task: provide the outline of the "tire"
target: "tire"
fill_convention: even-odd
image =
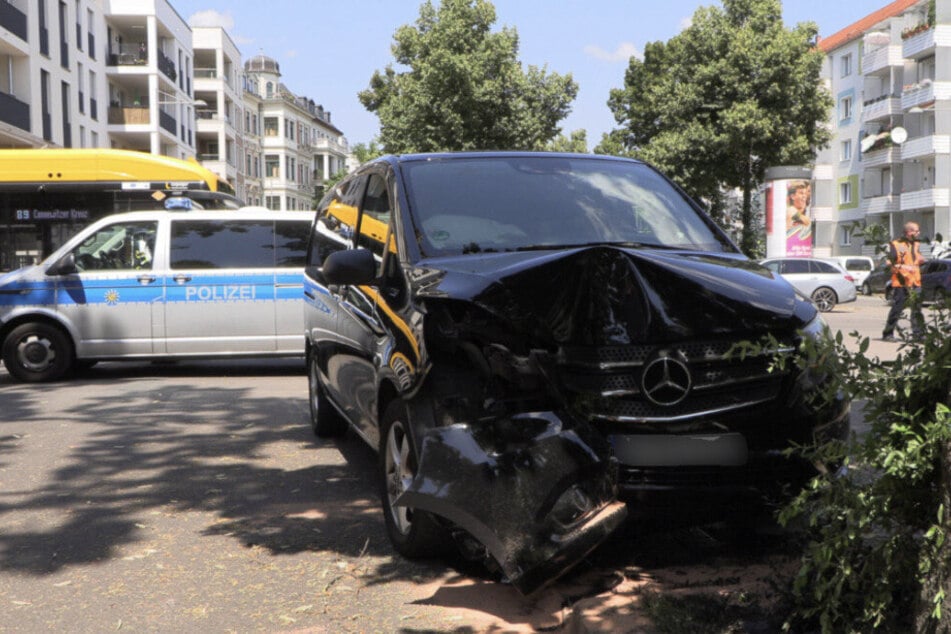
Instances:
[[[380,424],[380,443],[378,459],[378,472],[382,505],[387,532],[394,549],[405,557],[412,559],[438,556],[444,554],[450,541],[449,533],[430,514],[405,507],[393,507],[393,501],[408,488],[415,475],[418,462],[414,444],[410,435],[405,404],[397,398],[387,406]]]
[[[326,398],[324,389],[320,381],[316,355],[309,353],[308,358],[308,383],[311,427],[315,435],[322,438],[328,438],[341,436],[347,431],[348,423]]]
[[[822,312],[829,312],[837,305],[837,295],[830,287],[819,287],[812,293],[811,298],[821,313]]]
[[[872,290],[868,282],[863,282],[861,285],[860,290],[861,294],[866,296],[870,296],[872,294]]]
[[[28,322],[14,328],[3,341],[2,356],[4,364],[12,376],[24,382],[42,382],[55,380],[63,376],[71,369],[74,359],[73,347],[67,334],[58,327],[40,322]]]

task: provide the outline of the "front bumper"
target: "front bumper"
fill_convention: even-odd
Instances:
[[[568,428],[556,414],[545,412],[469,424],[458,424],[432,429],[423,434],[417,475],[409,489],[394,503],[420,509],[450,520],[483,544],[512,584],[526,595],[563,574],[619,527],[627,514],[624,504],[616,500],[616,466],[602,437],[583,424]]]

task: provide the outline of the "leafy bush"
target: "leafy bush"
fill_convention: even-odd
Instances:
[[[786,626],[796,631],[818,627],[824,632],[872,631],[943,631],[948,627],[947,601],[943,590],[947,585],[949,563],[946,508],[951,440],[951,411],[947,405],[951,383],[951,338],[945,336],[951,321],[945,309],[934,312],[923,342],[903,344],[893,362],[868,357],[869,340],[853,333],[859,352],[850,352],[843,343],[842,333],[828,342],[808,342],[797,355],[776,360],[779,365],[793,364],[802,372],[817,372],[832,366],[825,397],[842,390],[863,407],[869,430],[860,438],[801,449],[817,466],[821,473],[781,512],[780,521],[789,527],[800,527],[804,543],[801,567],[792,587],[794,607]]]

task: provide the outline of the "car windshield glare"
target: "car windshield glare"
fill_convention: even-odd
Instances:
[[[547,156],[439,157],[423,161],[408,161],[403,168],[410,211],[422,254],[429,257],[467,253],[553,248],[601,244],[728,252],[736,249],[698,213],[678,190],[651,168],[638,162],[554,155]]]

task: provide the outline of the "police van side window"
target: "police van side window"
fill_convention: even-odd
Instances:
[[[91,235],[72,251],[77,271],[152,269],[157,228],[157,222],[125,222],[106,226]]]
[[[306,257],[308,235],[310,227],[310,223],[298,221],[277,221],[275,225],[275,254],[276,266],[280,268],[303,268]]]
[[[275,264],[274,223],[269,221],[184,220],[172,221],[170,256],[170,268],[175,269],[273,268]]]

